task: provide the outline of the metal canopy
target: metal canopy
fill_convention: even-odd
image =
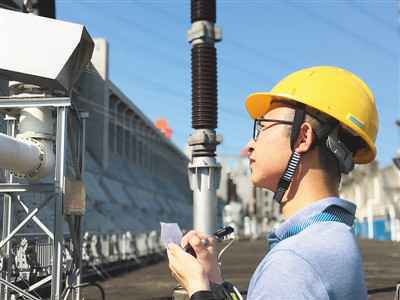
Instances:
[[[13,11],[0,8],[0,28],[8,28],[0,31],[0,39],[2,42],[2,47],[0,47],[0,76],[10,81],[17,81],[34,84],[44,88],[55,89],[69,92],[82,71],[86,66],[90,60],[94,47],[94,43],[87,31],[85,27],[81,25]]]
[[[0,4],[0,7],[7,8],[5,9],[10,9],[19,11],[23,9],[24,3],[23,5],[23,0],[2,0]]]

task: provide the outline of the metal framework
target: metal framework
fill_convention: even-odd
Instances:
[[[55,109],[57,121],[56,132],[56,157],[54,181],[50,184],[23,184],[15,183],[13,175],[6,169],[6,178],[7,182],[0,184],[0,193],[4,202],[3,209],[3,224],[2,239],[0,242],[0,250],[6,259],[10,257],[11,245],[10,241],[27,222],[32,221],[36,223],[48,236],[52,240],[53,248],[52,274],[44,278],[38,282],[23,289],[10,282],[10,272],[11,264],[6,264],[6,271],[0,273],[0,299],[10,300],[12,291],[28,299],[35,300],[42,299],[30,293],[35,290],[51,281],[51,300],[58,300],[62,299],[61,291],[63,283],[63,244],[64,240],[63,229],[63,211],[65,167],[66,158],[67,116],[71,102],[69,98],[27,98],[21,99],[0,98],[0,111],[5,112],[9,109],[18,109],[36,107],[45,107]],[[54,201],[54,223],[53,230],[48,229],[36,216],[38,212],[51,201]],[[42,203],[33,209],[29,209],[20,198],[20,194],[26,192],[34,192],[48,195]],[[12,228],[12,207],[15,202],[19,202],[24,209],[27,215],[23,221],[18,224],[15,228]],[[6,117],[8,135],[15,136],[16,122],[14,118]]]

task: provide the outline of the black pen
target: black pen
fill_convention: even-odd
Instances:
[[[226,226],[216,231],[212,236],[216,238],[216,239],[220,241],[221,240],[226,236],[233,232],[235,230],[230,226]],[[191,245],[188,243],[184,248],[185,251],[195,257],[197,257],[195,252]],[[208,240],[201,240],[202,244],[206,247],[208,246]]]

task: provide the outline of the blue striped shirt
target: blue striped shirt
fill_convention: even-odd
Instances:
[[[367,299],[367,291],[365,286],[361,255],[352,228],[356,207],[353,203],[334,197],[330,197],[321,200],[305,208],[291,217],[283,223],[269,236],[270,250],[259,264],[250,282],[247,300],[273,299],[286,300],[294,299],[298,300],[305,299],[331,299],[350,300]]]

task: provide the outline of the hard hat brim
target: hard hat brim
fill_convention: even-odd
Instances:
[[[266,114],[270,109],[272,101],[277,98],[284,100],[292,100],[293,102],[293,99],[285,95],[282,95],[274,93],[267,92],[263,93],[259,92],[260,93],[254,93],[248,96],[245,103],[246,107],[247,110],[251,118],[254,119],[260,118]]]

